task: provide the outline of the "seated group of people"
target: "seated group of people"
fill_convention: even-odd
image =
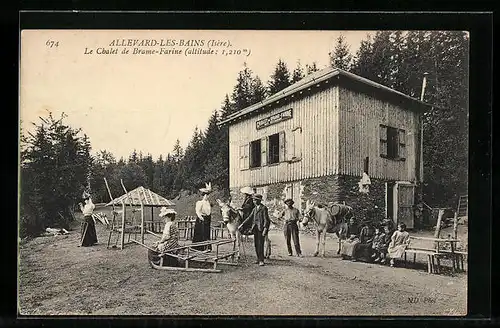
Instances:
[[[372,262],[385,264],[389,262],[391,266],[394,266],[394,260],[402,257],[410,239],[404,223],[399,223],[395,231],[392,220],[384,220],[376,225],[373,221],[365,219],[359,225],[352,217],[347,225],[347,229],[340,234],[343,241],[340,253],[343,259],[350,259],[354,261],[361,260],[368,262]]]

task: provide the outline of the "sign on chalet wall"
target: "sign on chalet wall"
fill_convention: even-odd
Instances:
[[[256,130],[261,129],[266,127],[292,118],[293,116],[293,112],[292,108],[286,110],[270,116],[257,121],[256,124]]]

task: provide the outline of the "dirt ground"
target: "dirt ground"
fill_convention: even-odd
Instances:
[[[245,255],[240,260],[238,267],[225,266],[222,273],[178,272],[154,270],[148,266],[146,249],[138,245],[127,245],[122,251],[106,249],[108,231],[99,223],[97,227],[99,244],[88,248],[77,247],[79,240],[78,228],[65,236],[39,237],[20,245],[19,282],[18,307],[21,315],[268,315],[320,315],[335,316],[358,315],[466,315],[467,285],[466,273],[454,274],[429,274],[422,268],[391,267],[367,263],[342,260],[336,255],[337,245],[335,237],[328,238],[326,258],[312,257],[316,241],[312,235],[301,232],[301,242],[304,254],[304,258],[288,257],[283,235],[280,230],[269,231],[273,245],[271,258],[263,268],[254,264],[255,258],[251,240],[245,244]]]

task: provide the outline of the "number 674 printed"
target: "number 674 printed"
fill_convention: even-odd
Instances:
[[[50,48],[57,47],[59,46],[59,41],[50,40],[50,39],[46,41],[45,45]]]

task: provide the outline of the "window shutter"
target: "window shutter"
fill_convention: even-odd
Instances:
[[[294,145],[293,149],[294,149],[292,157],[295,160],[300,160],[302,157],[302,129],[303,128],[299,127],[293,131],[293,139]]]
[[[406,137],[405,130],[399,129],[399,138],[398,157],[401,159],[405,159],[406,157]]]
[[[265,137],[261,139],[261,166],[263,166],[267,165],[268,159],[268,137]]]
[[[285,133],[286,137],[285,142],[285,147],[286,151],[285,158],[286,161],[292,161],[295,157],[295,135],[293,130],[286,130]]]
[[[387,155],[387,127],[383,125],[380,125],[379,129],[380,147],[380,156],[382,157],[386,157]]]
[[[241,170],[248,169],[249,167],[249,143],[240,146],[240,168]]]
[[[286,155],[286,146],[285,141],[286,143],[285,136],[285,132],[283,131],[282,130],[279,134],[279,161],[281,162],[287,160]]]

